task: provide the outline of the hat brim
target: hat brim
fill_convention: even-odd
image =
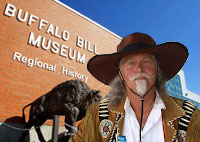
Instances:
[[[146,52],[155,55],[156,57],[159,61],[159,66],[163,72],[166,78],[166,81],[170,79],[176,75],[182,67],[187,59],[188,57],[188,51],[186,47],[182,44],[178,42],[165,42],[167,43],[160,44],[155,47],[151,47],[127,51],[113,53],[111,54],[107,54],[97,55],[91,58],[88,62],[87,67],[89,72],[98,80],[107,85],[109,85],[112,80],[113,80],[115,76],[119,74],[119,62],[124,56],[135,53],[141,53]]]

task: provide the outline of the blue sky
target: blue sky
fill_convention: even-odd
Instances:
[[[199,73],[200,69],[200,8],[200,0],[122,0],[60,0],[60,1],[99,24],[121,37],[123,37],[133,32],[143,32],[151,35],[158,44],[168,41],[177,41],[182,43],[188,48],[189,52],[189,57],[183,68],[185,75],[187,88],[191,91],[200,95],[200,77]]]

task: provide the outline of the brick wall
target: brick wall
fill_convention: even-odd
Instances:
[[[103,96],[106,94],[109,88],[104,85],[92,77],[87,70],[86,66],[89,59],[97,53],[110,53],[116,50],[116,46],[120,41],[119,37],[116,36],[93,22],[60,4],[50,0],[37,0],[37,2],[30,0],[2,0],[0,6],[0,83],[0,122],[16,116],[21,116],[22,108],[27,104],[49,91],[55,86],[60,83],[75,78],[62,74],[62,67],[67,68],[80,74],[88,77],[87,83],[91,89],[101,90]],[[39,67],[43,62],[55,68],[44,69],[33,65],[33,67],[29,67],[27,61],[29,59],[30,63],[32,58]],[[81,42],[77,45],[77,40],[78,36],[80,41],[84,39],[90,42],[90,49],[84,49],[84,47],[77,47],[81,46]],[[76,59],[79,51],[79,55],[84,58],[85,64],[82,57],[82,62],[75,59],[70,59],[69,54],[69,50],[76,52]],[[33,45],[33,39],[40,37],[41,42],[37,44]],[[47,50],[47,41],[52,42]],[[43,47],[42,44],[42,40],[44,40]],[[54,48],[52,47],[52,43],[54,43]],[[20,55],[21,61],[18,61]],[[32,38],[32,42],[28,41]],[[28,115],[28,111],[26,111],[26,115]],[[80,79],[80,80],[84,81],[86,80]]]

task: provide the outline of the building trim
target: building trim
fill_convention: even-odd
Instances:
[[[181,70],[178,72],[178,76],[179,75],[181,79],[181,83],[182,87],[183,97],[193,100],[199,103],[200,103],[200,96],[197,94],[187,89],[186,84],[186,82],[184,72],[185,71]]]

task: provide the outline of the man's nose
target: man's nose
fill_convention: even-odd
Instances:
[[[136,68],[136,72],[138,73],[142,73],[143,71],[143,66],[141,62],[138,62]]]

